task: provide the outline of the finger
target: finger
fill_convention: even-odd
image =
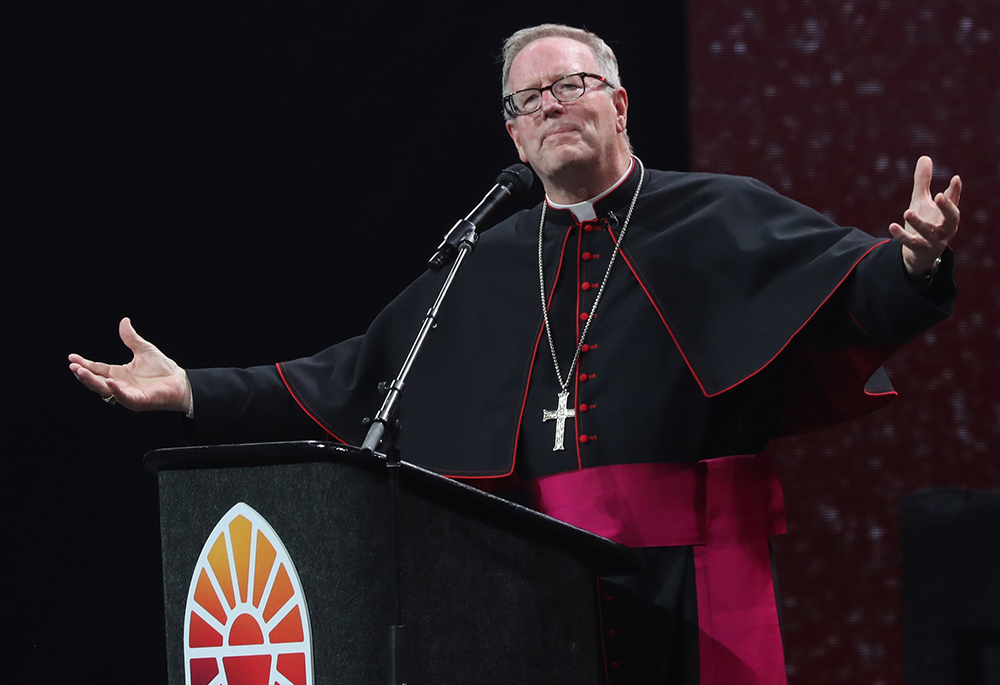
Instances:
[[[119,324],[119,336],[123,343],[132,350],[135,351],[135,347],[143,342],[141,338],[137,333],[132,325],[129,317],[123,317]]]
[[[74,364],[75,364],[91,373],[102,377],[106,377],[110,376],[112,366],[106,363],[91,361],[76,354],[72,354],[68,356],[71,363],[71,370]]]
[[[143,346],[153,347],[150,343],[140,336],[135,330],[128,317],[124,317],[119,324],[119,334],[122,341],[133,353],[138,353]]]
[[[960,200],[962,188],[962,183],[961,178],[956,174],[951,180],[948,188],[944,194],[949,200],[957,206]]]
[[[89,389],[104,396],[112,395],[112,391],[109,388],[105,378],[94,374],[84,367],[77,364],[71,364],[70,368],[77,380]]]
[[[900,224],[892,224],[889,231],[902,246],[903,263],[908,273],[912,276],[923,276],[933,267],[934,261],[943,251],[943,247],[935,247],[919,236],[907,233]]]
[[[892,223],[889,228],[890,236],[902,244],[917,251],[921,251],[929,248],[927,241],[918,234],[908,231],[901,225],[897,223]]]
[[[892,223],[889,228],[890,235],[896,240],[909,247],[919,249],[926,246],[926,240],[922,238],[919,234],[909,231],[903,226],[897,223]]]
[[[149,405],[149,399],[142,391],[130,386],[130,387],[123,386],[113,379],[108,379],[107,385],[110,394],[114,396],[118,404],[130,410],[141,412],[157,408]]]
[[[127,408],[132,409],[136,403],[136,399],[132,392],[122,387],[113,379],[108,379],[106,385],[108,390],[107,394],[114,396],[118,403]]]
[[[925,155],[920,157],[917,161],[914,173],[914,181],[913,190],[911,196],[911,201],[916,201],[924,198],[928,196],[930,192],[930,186],[933,170],[933,163],[930,157]]]
[[[941,212],[944,218],[944,222],[943,226],[946,228],[957,228],[960,218],[960,212],[957,206],[949,197],[942,193],[935,197],[935,203]]]
[[[936,242],[940,240],[943,231],[941,226],[924,220],[912,210],[905,210],[904,217],[907,227],[912,229],[919,235],[932,242]]]
[[[940,226],[925,222],[914,216],[905,215],[907,223],[907,239],[898,239],[916,252],[932,252],[937,256],[945,249],[957,231],[957,224],[950,222]]]

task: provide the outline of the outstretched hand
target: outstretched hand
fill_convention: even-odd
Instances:
[[[892,237],[902,243],[904,265],[911,276],[919,278],[930,272],[936,260],[943,252],[958,230],[960,214],[958,207],[962,186],[959,176],[954,176],[945,192],[932,196],[930,190],[933,167],[931,158],[923,155],[917,162],[914,174],[914,185],[909,207],[904,213],[904,226],[894,222],[889,228]]]
[[[114,365],[88,360],[76,354],[69,354],[70,370],[80,382],[107,400],[111,399],[134,411],[162,410],[187,411],[190,403],[191,389],[186,372],[157,348],[137,334],[128,318],[123,318],[119,325],[119,334],[123,342],[133,353],[133,360],[124,365]]]

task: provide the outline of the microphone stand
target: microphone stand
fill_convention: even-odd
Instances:
[[[397,417],[399,402],[409,373],[422,348],[428,334],[436,325],[439,310],[465,257],[473,251],[479,236],[474,225],[466,220],[458,224],[453,230],[460,229],[463,233],[457,237],[458,249],[455,260],[435,301],[425,317],[415,340],[396,379],[390,384],[380,384],[386,391],[386,397],[378,414],[370,421],[368,433],[360,448],[361,456],[368,457],[375,455],[380,445],[385,458],[387,471],[390,525],[393,620],[389,628],[390,685],[406,685],[408,675],[402,658],[406,648],[406,635],[401,620],[401,589],[399,499],[400,456],[397,443],[399,427]]]

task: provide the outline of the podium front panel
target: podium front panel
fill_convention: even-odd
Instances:
[[[594,580],[590,569],[575,556],[511,525],[498,525],[482,512],[406,478],[401,489],[401,609],[406,638],[402,657],[409,684],[526,683],[552,685],[602,682]],[[186,605],[197,562],[218,522],[238,503],[245,503],[266,520],[282,542],[295,569],[307,604],[312,646],[312,670],[315,684],[385,685],[389,680],[388,631],[393,615],[387,479],[381,465],[320,461],[159,471],[169,683],[183,685],[190,670],[184,659]]]

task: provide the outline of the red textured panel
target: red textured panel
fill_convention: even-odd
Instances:
[[[1000,462],[992,453],[1000,438],[1000,355],[995,355],[1000,329],[1000,234],[992,228],[1000,217],[1000,118],[1000,13],[993,2],[922,0],[745,3],[726,0],[688,2],[692,164],[695,170],[751,175],[846,225],[856,225],[881,238],[890,222],[899,220],[909,201],[914,163],[919,155],[928,154],[936,161],[932,191],[942,191],[952,173],[963,177],[962,226],[954,246],[960,296],[954,317],[897,353],[886,367],[900,396],[887,409],[850,424],[777,444],[790,533],[775,540],[783,604],[785,645],[791,685],[822,683],[903,685],[899,511],[901,495],[930,486],[1000,487]]]

